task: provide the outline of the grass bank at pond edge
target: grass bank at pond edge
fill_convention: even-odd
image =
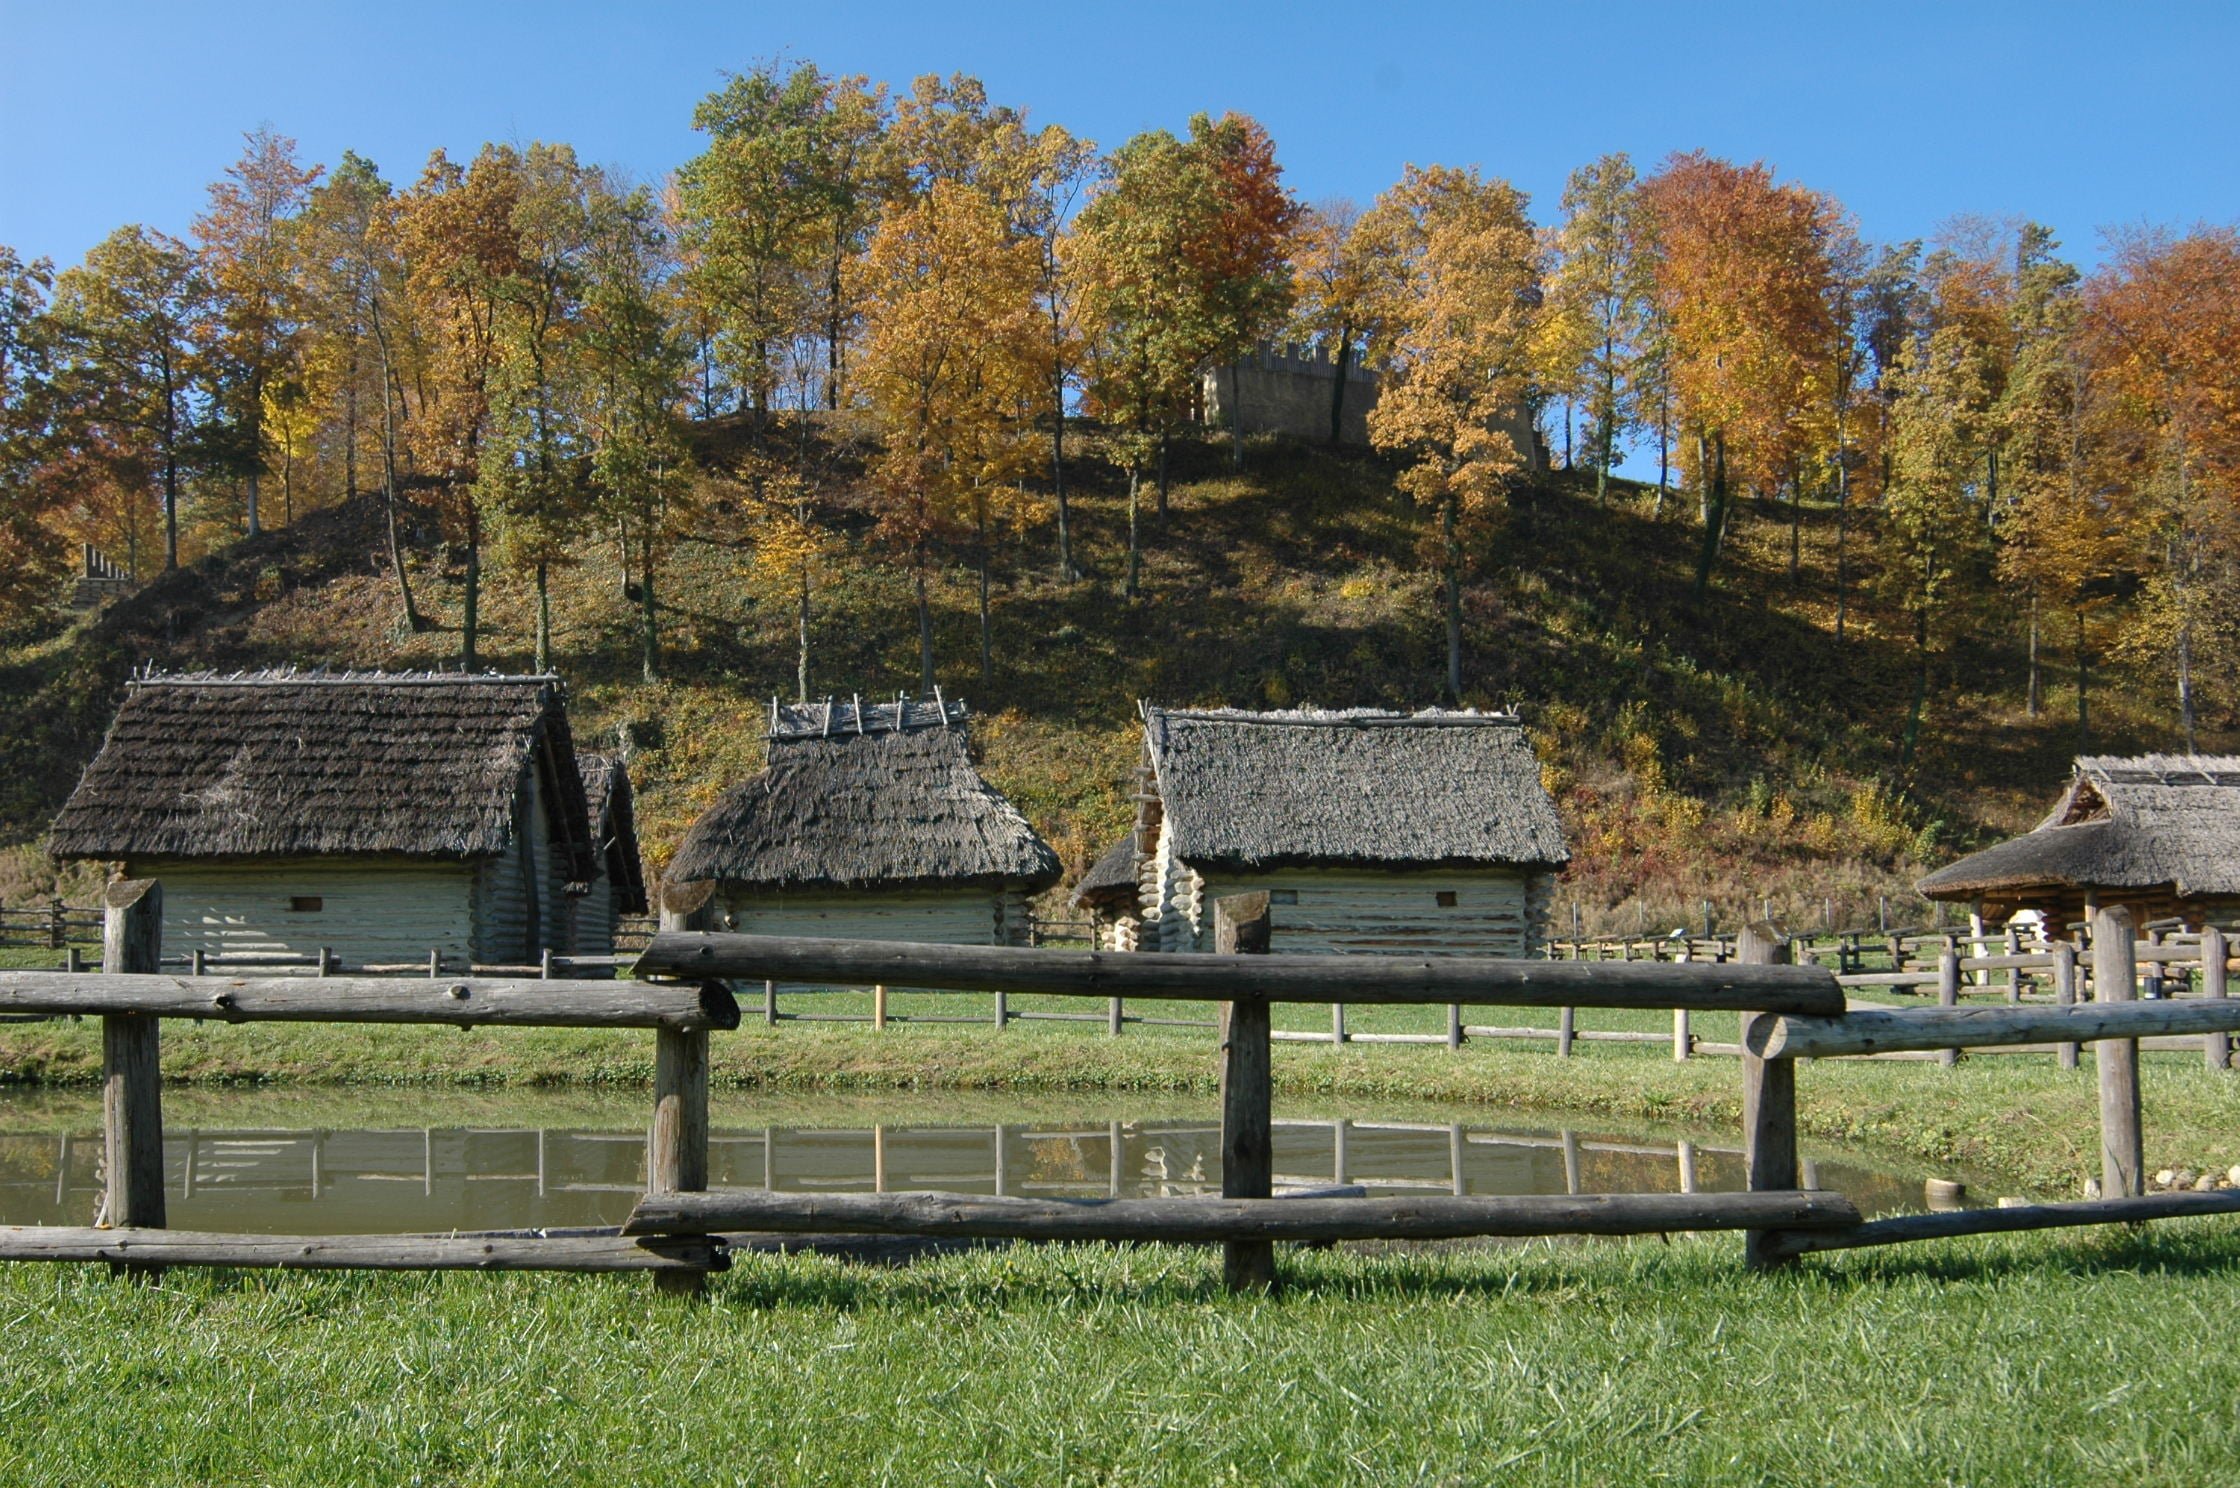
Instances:
[[[2036,1193],[2069,1198],[2099,1168],[2097,1091],[2089,1055],[2080,1071],[2058,1071],[2046,1058],[1993,1055],[1948,1070],[1930,1063],[1816,1061],[1799,1070],[1799,1122],[1810,1137],[2005,1178]],[[712,1039],[712,1079],[720,1089],[801,1092],[1212,1093],[1215,1067],[1206,1037],[911,1028],[878,1033],[860,1027],[792,1025],[775,1032],[752,1027]],[[272,1025],[249,1027],[171,1022],[164,1029],[163,1065],[170,1082],[208,1086],[247,1083],[311,1087],[650,1088],[655,1044],[650,1035],[574,1030],[480,1030]],[[1475,1045],[1456,1055],[1438,1047],[1277,1045],[1274,1064],[1278,1097],[1344,1102],[1413,1101],[1499,1111],[1592,1116],[1740,1128],[1740,1070],[1735,1059],[1704,1057],[1676,1065],[1659,1050],[1603,1046],[1562,1061],[1544,1049]],[[2206,1072],[2194,1055],[2142,1057],[2147,1164],[2221,1172],[2240,1159],[2240,1079]],[[92,1021],[0,1026],[0,1082],[36,1087],[93,1087],[100,1078],[100,1027]]]
[[[952,1484],[1761,1483],[2198,1484],[2240,1476],[2240,1362],[2227,1337],[2240,1303],[2240,1238],[2231,1226],[2188,1222],[2151,1231],[2004,1237],[1829,1259],[1773,1276],[1744,1272],[1734,1236],[1366,1254],[1285,1251],[1286,1292],[1274,1300],[1223,1297],[1212,1250],[1034,1246],[882,1270],[807,1258],[742,1257],[701,1306],[657,1303],[641,1278],[170,1273],[154,1288],[85,1267],[0,1268],[14,1409],[0,1414],[0,1477],[10,1481],[607,1483],[642,1480]]]

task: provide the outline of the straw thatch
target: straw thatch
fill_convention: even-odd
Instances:
[[[762,773],[725,793],[688,831],[667,873],[670,884],[710,881],[769,890],[819,887],[1023,885],[1044,888],[1061,876],[1057,856],[1012,804],[977,774],[969,755],[965,708],[960,703],[905,703],[773,706],[767,765]]]
[[[1939,869],[1919,884],[1929,898],[2023,904],[2085,890],[2162,891],[2176,900],[2240,896],[2240,756],[2149,755],[2134,758],[2086,757],[2076,760],[2074,775],[2059,804],[2036,829]]]
[[[1293,866],[1508,866],[1553,869],[1569,861],[1562,830],[1530,743],[1514,715],[1432,710],[1410,714],[1372,710],[1191,711],[1144,708],[1148,755],[1175,856],[1195,866],[1254,871]]]
[[[632,789],[623,762],[603,755],[586,753],[576,757],[593,838],[612,891],[616,913],[646,914],[648,907],[639,843],[635,829]]]
[[[1070,900],[1074,906],[1112,913],[1139,913],[1138,855],[1135,835],[1132,831],[1118,840],[1101,855],[1077,884]]]
[[[586,809],[560,687],[552,677],[266,673],[151,675],[133,680],[103,744],[53,825],[50,849],[63,859],[264,858],[373,855],[430,859],[485,859],[510,850],[518,827],[514,817],[526,771],[540,771],[555,835],[575,880],[588,879],[592,864]]]

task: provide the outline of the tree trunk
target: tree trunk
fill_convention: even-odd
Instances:
[[[2076,752],[2081,755],[2089,752],[2089,722],[2088,699],[2089,664],[2085,611],[2080,607],[2075,611],[2076,629],[2075,663],[2076,667],[2077,721],[2078,734]]]
[[[658,681],[659,663],[658,628],[656,597],[657,557],[650,521],[640,535],[641,568],[640,597],[642,628],[641,675],[644,682],[650,684]]]
[[[1334,446],[1343,445],[1343,421],[1347,376],[1351,364],[1352,348],[1351,343],[1352,327],[1341,327],[1334,359],[1334,374],[1330,410],[1330,443]]]
[[[426,626],[416,607],[405,566],[399,523],[395,476],[395,421],[387,339],[380,326],[377,301],[374,311],[374,331],[380,355],[380,377],[382,389],[382,419],[383,500],[385,509],[387,546],[407,628],[415,634]]]
[[[1163,430],[1160,435],[1157,457],[1157,491],[1156,514],[1163,526],[1169,511],[1169,455],[1170,437],[1168,432]]]
[[[1704,482],[1704,500],[1702,504],[1703,529],[1693,588],[1694,595],[1699,599],[1707,594],[1709,581],[1721,541],[1729,503],[1723,431],[1712,436],[1709,477]]]
[[[931,696],[935,688],[933,636],[924,554],[921,550],[914,572],[916,604],[918,621],[921,677],[921,694]]]
[[[359,412],[358,365],[358,348],[354,335],[345,372],[344,438],[343,451],[345,470],[345,499],[354,499],[358,492],[357,457]]]
[[[1057,522],[1060,583],[1072,583],[1078,576],[1071,555],[1070,511],[1063,469],[1066,422],[1063,371],[1054,378],[1052,460],[1052,480]]]
[[[804,704],[809,701],[810,661],[811,589],[809,568],[804,561],[799,573],[797,615],[797,701]]]
[[[1616,372],[1614,362],[1614,337],[1606,335],[1605,345],[1603,406],[1599,415],[1596,499],[1598,506],[1606,503],[1609,477],[1614,461],[1614,445],[1616,426]]]
[[[552,671],[551,646],[551,616],[547,561],[539,560],[534,567],[536,605],[534,669],[542,676]]]
[[[2190,615],[2181,620],[2177,641],[2177,683],[2181,731],[2186,753],[2193,753],[2196,749],[2195,712],[2191,672],[2192,623]]]
[[[1801,481],[1792,479],[1790,497],[1791,517],[1791,551],[1789,556],[1788,579],[1792,590],[1800,583],[1801,557]]]
[[[1902,736],[1899,770],[1901,774],[1910,768],[1919,740],[1923,722],[1929,681],[1930,661],[1928,646],[1928,612],[1925,606],[1916,613],[1916,636],[1917,665],[1914,694],[1908,718]]]
[[[2033,587],[2030,599],[2028,621],[2028,664],[2026,694],[2026,715],[2034,720],[2040,715],[2042,708],[2042,677],[2040,659],[2040,620],[2038,595]]]
[[[478,664],[479,620],[479,602],[481,582],[481,536],[478,506],[471,491],[467,497],[467,550],[463,602],[462,641],[462,663],[465,670],[474,671]]]
[[[1658,487],[1654,515],[1660,519],[1668,497],[1669,485],[1669,455],[1670,429],[1669,390],[1660,384],[1660,405],[1658,435],[1659,463]]]
[[[1241,470],[1243,465],[1241,387],[1241,363],[1232,360],[1228,368],[1230,383],[1230,442],[1231,466],[1233,470]]]
[[[283,465],[282,469],[284,514],[284,524],[293,525],[292,475],[293,465],[292,444],[283,451]]]
[[[1139,573],[1139,523],[1141,472],[1139,465],[1131,462],[1128,468],[1128,543],[1123,596],[1132,601],[1137,597]]]
[[[1450,701],[1458,706],[1461,702],[1462,688],[1461,648],[1462,644],[1461,573],[1462,555],[1458,532],[1457,498],[1450,492],[1445,496],[1442,506],[1442,530],[1444,567],[1446,650],[1446,684]]]
[[[980,684],[984,691],[992,690],[992,650],[990,612],[990,557],[986,511],[984,505],[977,513],[977,570],[980,672]]]

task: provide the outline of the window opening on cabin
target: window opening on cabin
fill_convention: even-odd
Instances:
[[[1435,902],[1438,907],[1446,908],[1457,907],[1458,897],[1456,891],[1435,891]]]
[[[302,913],[319,912],[323,910],[323,896],[306,895],[290,897],[289,908],[291,912]]]

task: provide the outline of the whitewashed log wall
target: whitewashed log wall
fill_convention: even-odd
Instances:
[[[467,865],[319,859],[232,864],[150,859],[127,863],[129,876],[160,878],[164,892],[163,944],[166,955],[187,955],[198,949],[210,955],[316,955],[321,947],[330,947],[345,964],[424,962],[433,947],[455,963],[467,958],[473,873]],[[317,899],[318,909],[293,909],[295,900]]]
[[[908,941],[959,945],[1025,944],[1027,923],[1026,897],[1022,888],[870,889],[781,895],[726,888],[716,896],[723,928],[743,933]]]

